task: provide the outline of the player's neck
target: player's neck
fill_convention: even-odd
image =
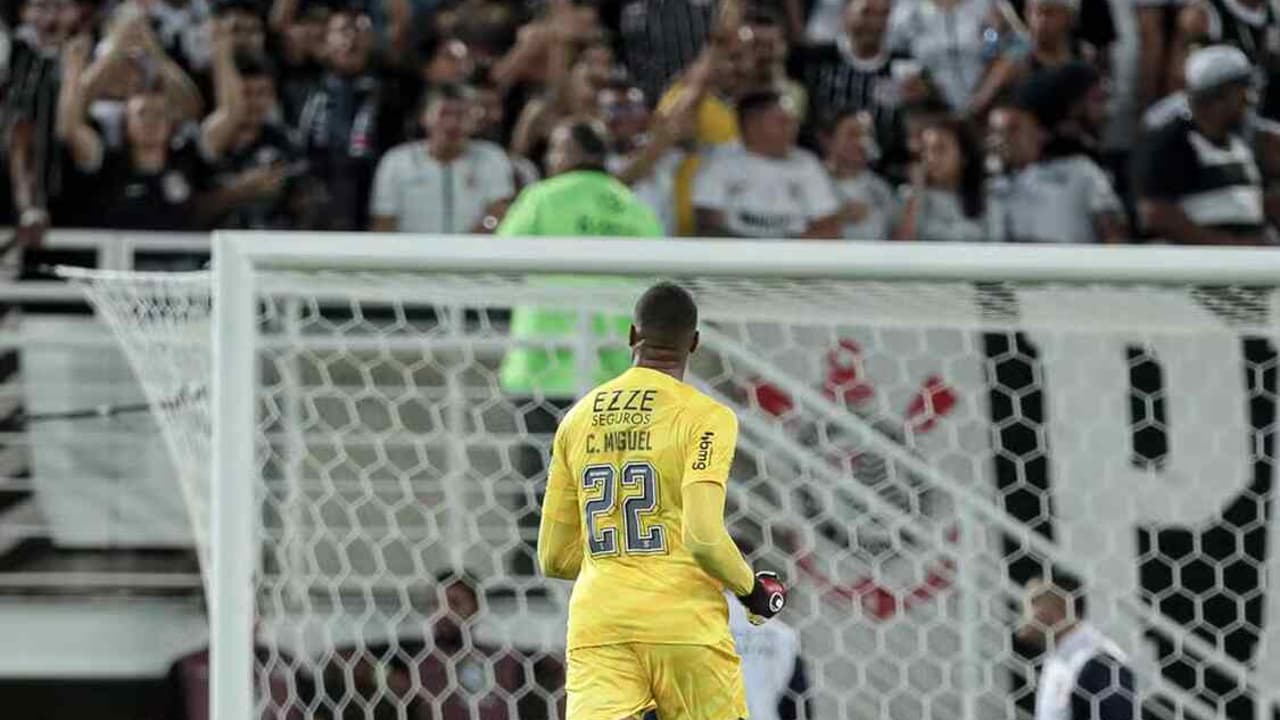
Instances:
[[[634,366],[648,369],[663,373],[683,382],[686,366],[686,357],[670,357],[643,355],[635,358]]]

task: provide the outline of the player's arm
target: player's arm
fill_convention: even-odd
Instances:
[[[562,435],[566,426],[562,425],[556,435],[542,510],[537,547],[539,565],[543,574],[548,577],[573,580],[579,573],[583,555],[578,503]]]
[[[683,518],[683,543],[703,570],[720,581],[738,596],[749,594],[754,581],[752,570],[731,538],[724,524],[724,510],[727,481],[736,446],[737,421],[731,410],[717,405],[703,420],[695,425],[688,440],[682,482]]]
[[[749,593],[754,582],[754,574],[728,533],[723,521],[725,498],[725,486],[712,482],[697,482],[683,485],[682,493],[684,516],[683,542],[703,570],[719,580],[736,595],[742,596]]]
[[[693,428],[686,445],[685,470],[682,480],[683,520],[682,541],[702,569],[719,580],[735,594],[748,610],[751,622],[758,624],[781,611],[785,604],[786,591],[775,573],[765,571],[754,573],[731,538],[724,524],[724,509],[727,481],[736,445],[737,421],[733,413],[723,406],[715,406]]]

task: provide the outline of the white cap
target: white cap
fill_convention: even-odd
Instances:
[[[1250,82],[1254,75],[1254,67],[1245,54],[1235,47],[1224,45],[1214,45],[1194,51],[1189,57],[1185,66],[1185,80],[1187,92],[1196,94],[1217,88],[1230,83]]]

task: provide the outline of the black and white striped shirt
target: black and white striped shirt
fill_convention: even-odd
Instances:
[[[641,87],[651,101],[655,101],[675,77],[696,59],[714,25],[717,7],[715,0],[628,0],[620,7],[619,30],[623,60],[631,75]]]
[[[847,36],[841,35],[836,42],[798,49],[793,54],[791,72],[803,82],[807,90],[810,104],[809,115],[820,123],[829,120],[837,113],[848,110],[868,111],[874,120],[877,141],[882,151],[881,162],[877,165],[883,169],[905,163],[907,156],[906,140],[897,87],[893,74],[894,64],[911,61],[906,54],[886,52],[874,59],[855,58]]]
[[[55,138],[56,109],[60,85],[59,57],[56,49],[40,48],[29,35],[20,30],[13,43],[9,64],[5,111],[2,126],[6,129],[19,122],[32,124],[32,160],[37,179],[35,203],[40,206],[46,206],[49,200],[56,197],[61,189],[62,169]]]
[[[1178,204],[1195,225],[1243,236],[1252,236],[1263,232],[1265,222],[1261,176],[1250,147],[1239,135],[1232,134],[1224,144],[1215,143],[1198,132],[1192,120],[1181,116],[1150,134],[1142,153],[1139,180],[1141,197]]]

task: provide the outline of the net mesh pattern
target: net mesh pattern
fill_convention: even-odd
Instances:
[[[699,300],[703,341],[687,380],[736,410],[741,428],[726,517],[755,565],[777,568],[795,587],[783,622],[796,632],[807,683],[783,694],[812,717],[1029,718],[1043,650],[1021,626],[1026,583],[1040,576],[1077,577],[1091,627],[1114,642],[1113,693],[1084,699],[1095,704],[1120,696],[1155,718],[1253,717],[1258,703],[1273,703],[1274,690],[1258,676],[1276,399],[1274,287],[903,282],[691,277],[679,279]],[[257,275],[258,465],[253,472],[261,546],[256,577],[258,711],[271,718],[553,718],[563,711],[565,584],[537,576],[534,548],[550,440],[569,401],[592,385],[596,352],[623,344],[597,317],[628,314],[646,280],[518,274],[269,270]],[[209,278],[202,274],[169,277],[98,274],[79,280],[121,340],[165,429],[203,552],[209,495]],[[571,352],[575,371],[572,392],[513,391],[502,381],[502,359],[516,351]],[[570,332],[550,337],[511,337],[514,307],[568,313]]]

